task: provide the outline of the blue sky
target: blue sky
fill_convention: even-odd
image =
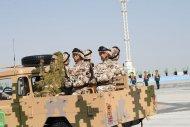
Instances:
[[[85,49],[90,48],[93,52],[93,61],[96,63],[100,62],[97,50],[99,46],[103,45],[109,47],[116,46],[120,47],[121,51],[120,63],[125,62],[125,45],[123,39],[123,25],[121,11],[121,4],[119,0],[79,0],[75,1],[67,0],[5,0],[0,0],[0,57],[1,58],[0,67],[9,66],[13,65],[13,51],[12,40],[15,39],[16,64],[21,64],[20,59],[25,56],[43,54],[50,54],[59,51],[66,51],[70,53],[74,47]],[[180,69],[190,65],[190,61],[189,57],[190,53],[190,34],[190,8],[189,10],[190,0],[130,0],[127,4],[129,27],[129,31],[131,46],[131,55],[133,63],[136,69],[141,71],[158,69],[163,70],[167,68],[173,71],[175,67]]]

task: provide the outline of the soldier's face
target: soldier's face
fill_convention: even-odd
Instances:
[[[109,56],[106,52],[99,52],[99,54],[101,58],[102,61],[106,60],[110,57]]]
[[[74,54],[72,55],[75,62],[81,61],[80,55],[76,53],[72,53]]]
[[[52,65],[53,63],[57,63],[57,58],[52,57],[51,60]]]

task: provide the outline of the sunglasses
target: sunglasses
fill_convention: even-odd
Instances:
[[[58,59],[52,58],[51,57],[51,61],[53,62]]]

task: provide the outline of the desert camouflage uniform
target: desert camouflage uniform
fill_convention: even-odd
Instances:
[[[90,68],[89,64],[88,64],[84,62],[83,62],[80,64],[73,65],[75,66],[73,67],[71,73],[70,78],[73,88],[73,94],[83,94],[87,92],[87,82],[86,84],[85,79],[89,80],[90,76],[90,73],[89,68]]]
[[[113,61],[113,64],[114,68],[113,66],[114,77],[119,76],[121,76],[125,74],[124,68],[120,65],[116,62],[118,61]]]
[[[69,95],[73,92],[72,91],[73,86],[71,80],[71,74],[72,68],[67,65],[65,65],[65,71],[64,84],[64,94]]]
[[[64,88],[62,94],[67,95],[71,94],[72,86],[72,84],[70,80],[71,67],[69,67],[70,61],[70,54],[68,52],[64,52],[63,54],[64,66],[65,77],[64,78]]]
[[[124,68],[120,65],[118,64],[118,60],[120,56],[120,49],[116,46],[112,46],[114,47],[110,48],[112,55],[110,58],[113,62],[114,66],[113,69],[114,73],[114,77],[119,76],[121,76],[125,74]]]
[[[92,56],[92,51],[89,49],[87,49],[83,51],[84,55],[84,60],[85,64],[88,64],[86,65],[90,67],[89,71],[90,69],[90,73],[89,77],[90,75],[89,83],[87,83],[91,86],[97,87],[96,86],[97,83],[95,78],[94,75],[94,70],[93,72],[94,68],[94,64],[95,63],[91,62]]]
[[[114,70],[113,71],[114,66],[113,62],[109,59],[105,61],[104,62],[99,64],[94,67],[94,75],[97,80],[98,84],[97,91],[100,92],[104,92],[111,91],[115,90],[115,84],[113,84]]]
[[[73,58],[75,62],[76,63],[72,69],[70,77],[70,80],[72,84],[73,90],[73,94],[82,94],[87,92],[87,88],[90,77],[90,68],[89,64],[85,63],[84,60],[84,55],[83,51],[77,48],[74,48],[72,52],[73,56]]]
[[[70,74],[72,70],[71,69],[68,65],[66,66],[65,67],[65,79],[64,80],[66,89],[67,88],[71,88],[72,86],[70,79],[70,75],[72,74]]]

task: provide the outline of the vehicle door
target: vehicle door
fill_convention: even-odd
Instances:
[[[26,76],[22,77],[19,77],[18,80],[17,88],[18,90],[17,92],[19,100],[20,110],[19,109],[21,120],[21,125],[24,126],[24,127],[29,125],[28,122],[29,118],[30,120],[30,116],[32,113],[31,105],[30,107],[27,103],[28,102],[26,101],[31,99],[30,92],[30,83],[28,77],[24,77]]]
[[[17,83],[13,83],[13,81],[11,77],[10,78],[2,79],[0,79],[0,107],[1,117],[0,115],[1,119],[1,124],[5,124],[2,126],[9,126],[11,127],[19,125],[17,126],[19,126],[20,119],[19,110],[19,106],[18,102],[16,98],[15,89],[12,88],[17,85],[15,84]]]
[[[43,107],[45,107],[45,100],[48,98],[40,97],[34,97],[33,95],[29,95],[34,93],[32,92],[35,92],[36,88],[36,82],[41,80],[41,77],[39,76],[29,76],[29,78],[27,79],[23,79],[21,83],[19,84],[18,85],[18,89],[21,89],[19,90],[18,91],[20,96],[24,96],[22,97],[24,98],[20,99],[20,105],[22,108],[21,113],[24,115],[21,115],[22,122],[24,126],[30,125],[31,127],[35,127],[39,126],[40,127],[44,125],[46,118],[45,113],[46,115],[47,110]],[[27,87],[28,89],[30,85],[31,91],[27,91]],[[25,87],[23,89],[22,87],[23,83]],[[22,91],[23,90],[25,91]]]

